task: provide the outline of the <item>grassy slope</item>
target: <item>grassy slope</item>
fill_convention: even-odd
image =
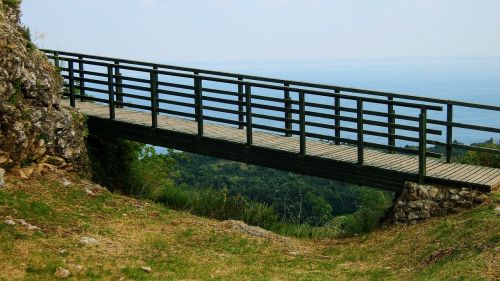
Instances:
[[[8,177],[7,186],[0,191],[0,279],[51,280],[57,266],[71,270],[73,280],[176,280],[180,279],[229,280],[406,280],[492,280],[500,278],[498,267],[500,232],[499,217],[491,206],[485,206],[466,213],[429,221],[416,226],[381,229],[367,236],[344,239],[305,240],[273,236],[265,238],[252,237],[227,227],[224,223],[170,210],[158,205],[104,192],[92,197],[84,191],[83,183],[70,175],[65,175],[73,184],[63,186],[61,175],[24,181]],[[7,215],[41,227],[42,231],[31,231],[20,225],[11,226],[3,222]],[[99,245],[85,246],[78,243],[81,236],[95,237],[99,241]],[[146,273],[139,268],[146,265],[152,266],[152,272]]]

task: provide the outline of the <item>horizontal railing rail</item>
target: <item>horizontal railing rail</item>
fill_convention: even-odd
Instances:
[[[246,128],[247,145],[252,145],[254,128],[288,136],[299,136],[299,153],[306,156],[306,139],[311,138],[340,143],[356,145],[358,150],[358,165],[364,165],[364,146],[393,152],[412,153],[419,155],[419,179],[424,180],[426,156],[440,157],[440,154],[426,151],[429,144],[446,147],[446,161],[450,163],[453,148],[468,149],[499,154],[500,150],[465,145],[453,143],[453,128],[459,128],[496,133],[500,133],[500,128],[453,122],[453,110],[455,106],[500,112],[500,107],[494,106],[393,93],[294,81],[142,62],[50,50],[43,50],[47,55],[58,66],[65,81],[65,95],[69,97],[71,106],[75,106],[76,100],[98,102],[109,105],[110,119],[115,119],[115,107],[126,107],[151,112],[151,126],[157,127],[157,115],[161,113],[195,119],[198,124],[198,135],[203,138],[204,120]],[[446,119],[428,118],[429,113],[446,110]],[[418,149],[396,146],[397,140],[415,143]],[[443,127],[446,138],[445,142],[427,138],[429,136],[439,136],[443,134],[436,126]],[[383,144],[367,141],[368,137],[386,138],[387,143]],[[214,84],[226,86],[225,90],[218,88]],[[349,133],[356,138],[342,136]],[[386,108],[376,111],[377,106]],[[265,124],[258,120],[266,120]]]

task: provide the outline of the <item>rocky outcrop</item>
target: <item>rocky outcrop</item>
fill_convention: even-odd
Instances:
[[[21,176],[28,176],[32,174],[55,169],[75,169],[81,172],[87,171],[87,157],[84,139],[87,131],[84,116],[75,110],[60,105],[60,100],[63,80],[56,69],[30,40],[29,30],[20,24],[20,14],[19,5],[12,4],[16,1],[11,1],[7,4],[4,0],[4,4],[0,8],[1,12],[0,17],[0,168],[17,171]]]
[[[480,191],[468,188],[458,188],[439,186],[425,185],[421,185],[411,182],[406,182],[403,191],[397,200],[393,212],[393,221],[397,224],[414,224],[420,221],[433,217],[437,217],[459,212],[476,206],[489,199],[489,196]]]

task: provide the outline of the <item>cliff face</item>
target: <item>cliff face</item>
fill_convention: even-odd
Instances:
[[[84,170],[88,163],[84,140],[86,132],[84,116],[72,109],[61,106],[59,102],[62,90],[62,78],[43,53],[39,51],[31,41],[29,35],[29,30],[21,25],[19,5],[15,1],[9,0],[0,0],[0,168],[18,171],[21,176],[28,176],[34,172],[41,173],[45,170],[52,170],[56,168],[68,170],[73,169]]]

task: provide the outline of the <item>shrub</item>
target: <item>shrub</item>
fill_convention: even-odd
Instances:
[[[184,190],[181,188],[172,186],[172,187],[163,188],[160,194],[157,199],[157,201],[173,209],[180,210],[190,210],[193,205],[192,199],[193,201],[193,194]]]
[[[255,225],[267,229],[271,229],[278,221],[278,214],[274,210],[274,209],[267,205],[254,202],[250,202],[243,216],[242,220],[251,225]]]
[[[460,163],[475,165],[485,166],[497,168],[500,168],[500,154],[496,154],[485,152],[469,151],[460,159]],[[473,145],[484,148],[495,149],[500,149],[500,145],[495,143],[493,139],[492,139],[480,144],[473,144]]]

